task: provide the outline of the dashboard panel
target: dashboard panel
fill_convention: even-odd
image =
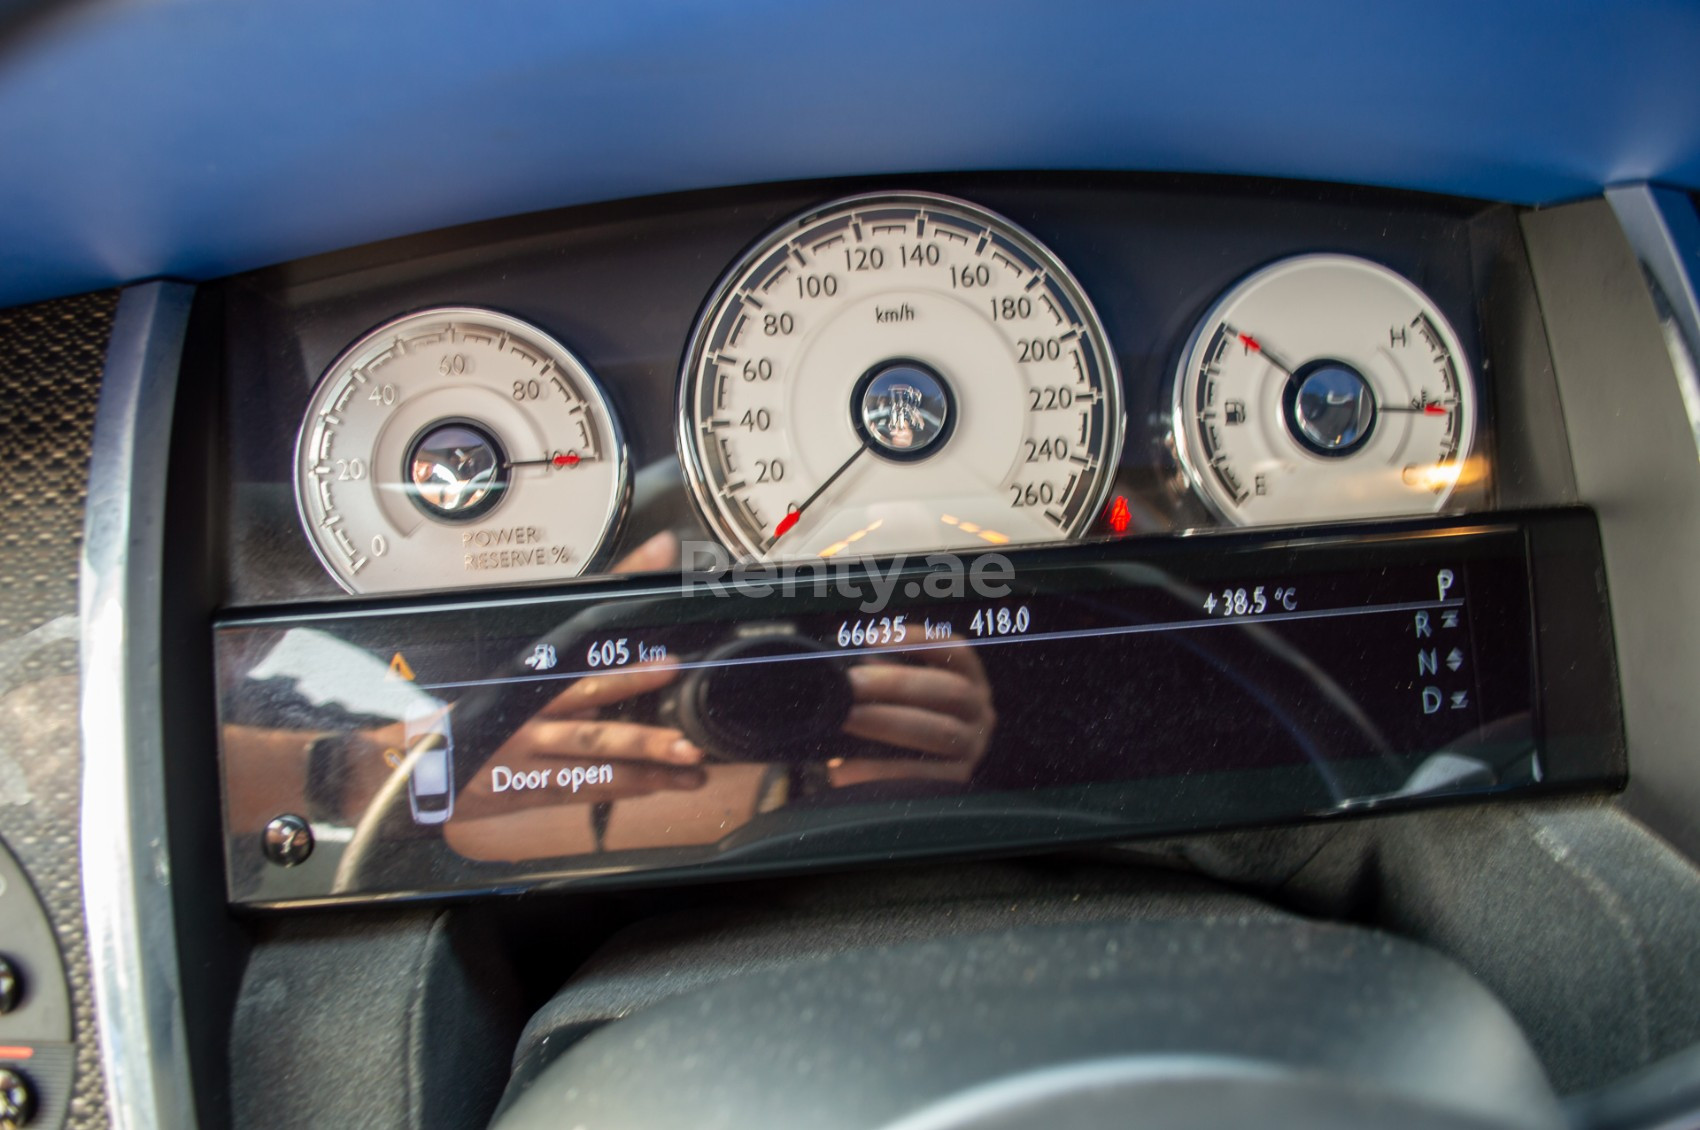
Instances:
[[[1355,915],[1358,884],[1435,861],[1397,838],[1452,805],[1459,825],[1505,827],[1599,810],[1627,777],[1618,666],[1603,580],[1616,552],[1614,511],[1580,509],[1569,444],[1600,417],[1562,412],[1576,370],[1554,364],[1535,214],[1504,205],[1316,185],[1211,178],[1010,173],[773,185],[572,209],[354,250],[201,286],[149,287],[116,340],[181,341],[180,396],[138,395],[174,421],[141,427],[134,453],[156,461],[129,498],[164,498],[162,637],[172,663],[131,674],[168,695],[159,750],[171,762],[177,890],[197,928],[178,937],[184,961],[216,973],[181,988],[201,1034],[216,1039],[234,1001],[234,1048],[337,1015],[347,992],[305,997],[281,1010],[263,999],[291,934],[316,935],[325,905],[459,899],[439,920],[482,931],[527,908],[733,899],[751,878],[813,891],[830,870],[935,857],[1177,851],[1136,841],[1255,826],[1257,837],[1198,840],[1203,874],[1235,843],[1366,845],[1349,890],[1316,895],[1330,916]],[[988,405],[956,342],[1025,309],[1000,277],[919,250],[933,277],[860,297],[819,321],[826,341],[845,311],[898,310],[894,326],[985,300],[983,324],[839,364],[825,395],[810,345],[739,382],[812,391],[795,405],[749,401],[735,421],[794,425],[822,403],[859,461],[924,473],[902,494],[855,494],[866,526],[918,499],[958,520],[936,538],[875,547],[807,523],[836,483],[825,439],[753,460],[821,455],[810,493],[759,514],[764,540],[743,539],[702,493],[713,484],[691,437],[718,422],[684,412],[718,326],[767,286],[799,288],[773,315],[802,321],[853,284],[757,270],[797,240],[897,197],[907,206],[905,238],[943,214],[971,224],[1018,268],[1068,280],[1045,296],[1096,341],[1077,354],[1055,333],[1018,333],[984,355],[1082,374],[1087,412],[1030,398],[1092,434],[1118,392],[1122,438],[1086,447],[1105,483],[1093,519],[1027,539],[927,496],[924,471]],[[545,521],[582,501],[591,548],[540,578],[458,552],[397,586],[353,592],[300,507],[323,469],[356,484],[383,472],[384,506],[460,535],[515,530],[517,473],[588,489],[544,497]],[[1011,569],[1010,591],[934,594],[912,558]],[[1488,960],[1494,931],[1465,930],[1452,947],[1538,1026],[1551,1011]],[[1394,467],[1422,505],[1337,487],[1342,470]],[[1420,909],[1421,880],[1387,887],[1390,909],[1446,931],[1472,904]],[[1258,493],[1259,461],[1298,456],[1317,478],[1297,492]],[[434,1045],[501,1078],[506,1037],[471,1045],[451,1034]],[[276,1088],[234,1067],[239,1109],[274,1109]],[[545,386],[585,429],[562,445]],[[835,586],[848,580],[887,595],[870,608]],[[1014,453],[1023,466],[1045,440],[1020,434]],[[542,1061],[514,1070],[518,1095]],[[88,711],[97,745],[109,720]]]
[[[1550,452],[1563,438],[1537,426],[1498,435],[1497,405],[1552,398],[1540,353],[1528,351],[1532,302],[1513,209],[1432,197],[1231,179],[1003,174],[763,187],[656,198],[457,229],[239,277],[203,291],[197,325],[230,476],[214,499],[229,534],[223,572],[228,607],[338,598],[344,590],[429,592],[597,578],[663,531],[728,558],[841,557],[1084,540],[1567,502],[1572,495]],[[439,350],[407,380],[367,379],[355,354],[389,349],[395,322],[451,308],[478,317],[525,371],[467,375],[464,351]],[[479,505],[452,513],[419,503],[414,454],[439,425],[473,444],[456,450],[490,476]],[[865,421],[896,417],[944,429],[901,449]],[[596,427],[546,423],[549,396]],[[754,343],[744,357],[724,339],[746,321]],[[579,518],[544,500],[551,489],[588,507]],[[365,500],[361,517],[323,505],[332,496]]]
[[[478,225],[302,262],[202,288],[188,333],[201,417],[223,440],[207,503],[223,531],[217,685],[229,893],[240,904],[287,905],[796,869],[855,859],[983,850],[1332,815],[1481,795],[1611,785],[1621,777],[1611,654],[1584,630],[1587,668],[1539,658],[1548,610],[1595,601],[1593,536],[1539,511],[1575,500],[1516,209],[1420,195],[1222,178],[990,173],[754,187],[640,200]],[[1426,641],[1439,617],[1479,628],[1438,651]],[[977,583],[942,599],[929,587],[941,562]],[[984,568],[1006,569],[1013,585],[981,592]],[[1504,544],[1466,569],[1471,545]]]
[[[0,19],[0,138],[18,173],[0,185],[0,303],[0,327],[13,477],[0,757],[0,1125],[154,1128],[830,1124],[852,1130],[946,1120],[1229,1123],[1247,1108],[1300,1124],[1652,1130],[1700,1111],[1698,699],[1700,438],[1697,11],[1669,3],[1261,7],[1240,2],[1014,7],[633,3],[477,10],[456,6],[97,3],[12,5]]]
[[[0,760],[0,1125],[162,1128],[830,1124],[852,1130],[964,1121],[1230,1123],[1248,1108],[1299,1124],[1652,1130],[1700,1111],[1698,728],[1700,465],[1697,11],[1671,3],[1262,7],[1232,0],[1170,5],[929,6],[637,3],[507,7],[93,2],[13,6],[0,20],[0,137],[18,172],[0,186],[0,302],[55,302],[0,311],[15,508],[0,553],[9,599]]]

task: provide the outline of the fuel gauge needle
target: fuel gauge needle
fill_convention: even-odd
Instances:
[[[1287,375],[1290,379],[1294,377],[1294,372],[1290,367],[1269,353],[1266,347],[1252,335],[1247,333],[1234,331],[1238,340],[1246,350],[1260,355],[1277,369]]]
[[[1278,370],[1287,375],[1290,379],[1294,379],[1294,371],[1285,363],[1270,353],[1266,346],[1251,334],[1234,330],[1235,336],[1245,349],[1261,356]],[[1431,416],[1446,416],[1451,410],[1448,406],[1435,402],[1426,402],[1420,405],[1404,406],[1379,405],[1377,410],[1381,412],[1411,414]]]
[[[856,461],[868,449],[864,443],[809,496],[803,502],[780,519],[768,541],[766,548],[770,549],[779,539],[799,522],[804,512],[824,494]]]

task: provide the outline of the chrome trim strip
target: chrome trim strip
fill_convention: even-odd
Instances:
[[[1700,215],[1694,202],[1682,191],[1642,183],[1606,189],[1606,197],[1642,267],[1661,324],[1698,454],[1700,458]]]
[[[164,577],[164,504],[170,431],[179,364],[194,289],[186,284],[158,282],[127,288],[121,296],[108,349],[94,431],[80,577],[82,780],[82,874],[96,1017],[111,1123],[116,1130],[192,1130],[197,1121],[184,1026],[167,845],[160,670],[157,656]]]

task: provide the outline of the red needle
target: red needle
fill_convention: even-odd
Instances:
[[[1292,377],[1293,373],[1286,365],[1269,355],[1260,342],[1250,334],[1236,331],[1236,338],[1248,351],[1262,355],[1271,363]],[[1420,408],[1421,413],[1430,416],[1446,416],[1450,410],[1440,403],[1430,402]],[[1402,411],[1402,409],[1388,407],[1383,411]]]
[[[767,543],[769,548],[782,536],[796,525],[804,512],[828,490],[857,460],[868,448],[863,444],[803,502],[780,519]]]
[[[1238,340],[1248,352],[1256,353],[1262,356],[1279,370],[1287,374],[1291,379],[1294,375],[1293,370],[1280,360],[1270,354],[1256,338],[1248,333],[1233,331]]]
[[[509,468],[535,466],[548,466],[556,468],[563,468],[576,466],[583,462],[583,457],[575,453],[568,452],[532,460],[511,461],[503,465]]]

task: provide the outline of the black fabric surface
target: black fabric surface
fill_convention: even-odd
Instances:
[[[1373,925],[1429,946],[1459,962],[1504,1002],[1526,1033],[1559,1093],[1577,1093],[1620,1079],[1700,1040],[1700,869],[1605,798],[1550,802],[1487,805],[1129,846],[1129,867],[1081,866],[1057,860],[882,871],[733,889],[725,906],[649,918],[611,938],[528,1023],[515,1055],[516,1079],[530,1078],[573,1044],[611,1021],[707,985],[863,948],[1044,924],[1203,918],[1280,920],[1292,913]]]
[[[524,1077],[540,1069],[582,1036],[605,1023],[666,999],[740,976],[769,971],[869,947],[993,932],[1026,926],[1196,919],[1252,922],[1290,920],[1284,913],[1209,881],[1176,872],[1039,860],[877,871],[726,888],[725,904],[711,910],[690,910],[646,919],[612,937],[528,1023],[515,1054],[516,1073]]]
[[[422,911],[394,915],[373,913],[279,920],[262,930],[244,979],[231,1035],[233,1121],[236,1126],[284,1130],[333,1127],[379,1127],[412,1130],[462,1130],[487,1124],[507,1075],[507,1057],[522,1018],[516,993],[498,956],[501,943],[464,914]]]
[[[1028,925],[886,946],[851,937],[842,953],[739,976],[657,1003],[594,1033],[539,1075],[496,1124],[503,1130],[686,1130],[805,1126],[826,1130],[947,1124],[924,1115],[1045,1070],[1059,1072],[1118,1061],[1177,1074],[1177,1064],[1230,1063],[1331,1083],[1308,1113],[1335,1113],[1341,1096],[1374,1096],[1360,1125],[1409,1127],[1411,1104],[1454,1114],[1464,1125],[1512,1130],[1555,1130],[1564,1124],[1539,1065],[1502,1006],[1464,971],[1432,951],[1376,931],[1295,919],[1241,919],[1204,915],[1164,920]],[[1170,1125],[1136,1105],[1097,1127]],[[1216,1122],[1217,1126],[1313,1127],[1313,1118]],[[1053,1116],[1073,1109],[1083,1087],[1051,1104]],[[1208,1097],[1196,1096],[1191,1127]]]
[[[1608,800],[1580,799],[1451,809],[1344,823],[1176,842],[1166,850],[1225,880],[1244,882],[1320,915],[1367,922],[1433,946],[1465,966],[1500,997],[1520,1022],[1561,1094],[1603,1085],[1700,1041],[1700,869]]]

